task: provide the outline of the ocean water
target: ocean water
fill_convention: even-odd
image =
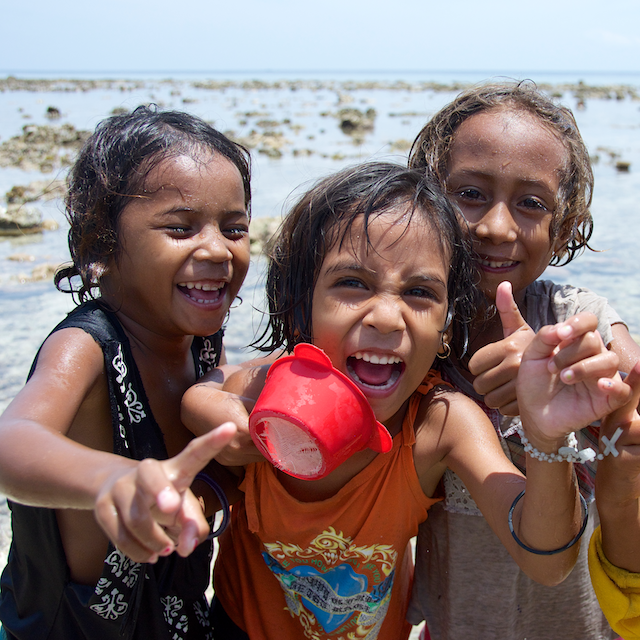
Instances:
[[[596,184],[592,209],[596,225],[592,243],[598,253],[587,252],[567,267],[549,269],[544,277],[587,287],[609,298],[635,335],[640,334],[640,262],[636,245],[640,237],[640,215],[636,198],[640,192],[640,102],[627,95],[618,100],[613,89],[607,98],[587,98],[584,109],[578,109],[578,99],[567,83],[616,87],[622,84],[640,92],[640,74],[483,74],[476,72],[416,73],[320,73],[305,76],[296,72],[262,74],[232,73],[215,77],[200,73],[175,75],[133,74],[121,81],[104,75],[92,86],[77,83],[91,78],[88,74],[76,74],[69,82],[0,91],[0,143],[20,134],[25,124],[69,124],[88,131],[115,109],[130,109],[148,103],[192,112],[212,122],[218,129],[240,138],[267,134],[253,151],[253,218],[280,216],[292,199],[315,180],[346,165],[376,158],[405,163],[410,143],[431,115],[455,96],[460,85],[497,77],[530,78],[546,87],[549,83],[560,101],[573,109],[594,162]],[[58,221],[58,230],[17,238],[0,238],[0,411],[22,386],[32,358],[44,337],[73,305],[70,296],[57,292],[51,282],[26,282],[33,268],[44,263],[57,264],[68,259],[65,222],[60,200],[38,203],[46,217]],[[262,325],[264,260],[255,257],[241,294],[243,302],[232,309],[225,339],[229,360],[238,362],[251,356],[246,348]],[[356,142],[341,131],[335,113],[346,107],[375,111],[375,128]],[[46,174],[9,167],[0,169],[0,200],[12,186],[65,177],[65,169]],[[281,153],[266,154],[265,140],[279,140]],[[51,105],[63,114],[59,120],[49,121],[44,114]],[[630,162],[630,171],[622,173],[615,169],[615,160]],[[32,259],[23,263],[9,259],[22,253]],[[430,83],[445,85],[436,91]]]

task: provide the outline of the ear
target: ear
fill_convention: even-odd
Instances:
[[[448,323],[448,325],[441,333],[441,338],[439,348],[436,355],[441,359],[447,359],[451,353],[451,348],[450,343],[452,339],[453,332],[451,323]]]

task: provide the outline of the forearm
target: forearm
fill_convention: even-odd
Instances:
[[[556,456],[561,448],[566,445],[565,437],[544,435],[533,416],[522,416],[523,430],[519,432],[526,452],[526,492],[513,511],[513,528],[518,540],[530,548],[544,552],[554,551],[563,548],[576,538],[586,515],[583,511],[573,464],[565,460],[548,462],[549,456]],[[519,562],[531,577],[546,584],[551,580],[551,584],[562,581],[573,567],[580,547],[577,542],[564,551],[552,554],[534,554],[521,547],[517,551]]]
[[[246,388],[243,383],[248,376],[252,381],[260,370],[245,368],[236,376],[225,376],[224,371],[217,371],[217,377],[197,383],[184,394],[181,407],[181,418],[186,427],[196,435],[204,434],[226,422],[233,422],[237,428],[237,433],[233,440],[215,459],[225,466],[237,467],[264,460],[251,439],[248,423],[250,413],[261,388]],[[266,367],[262,374],[266,375]],[[216,376],[216,370],[211,375]]]
[[[585,516],[579,496],[578,484],[571,464],[566,462],[542,462],[527,455],[527,477],[525,494],[513,510],[513,528],[516,535],[521,542],[530,548],[541,551],[553,551],[563,548],[576,538],[581,528]],[[578,542],[562,552],[546,555],[531,553],[516,543],[514,556],[523,570],[533,579],[544,584],[553,585],[562,581],[570,572],[576,561],[580,546]]]
[[[59,433],[48,430],[27,420],[13,421],[4,420],[0,440],[0,490],[10,499],[27,505],[54,508],[93,509],[100,490],[111,479],[129,472],[138,462],[114,454],[89,448],[74,441]]]
[[[603,551],[606,557],[613,565],[634,573],[640,573],[640,504],[637,468],[635,464],[623,465],[630,459],[628,447],[620,447],[619,457],[607,456],[599,463],[596,479],[596,497],[601,526]]]
[[[599,511],[602,534],[602,546],[605,556],[613,565],[633,573],[640,573],[640,510],[637,500],[624,508],[604,508]]]

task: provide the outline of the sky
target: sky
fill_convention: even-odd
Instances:
[[[640,72],[640,3],[636,0],[359,0],[105,0],[4,0],[0,13],[4,27],[0,43],[0,73],[50,71],[247,71],[382,70],[553,71]]]

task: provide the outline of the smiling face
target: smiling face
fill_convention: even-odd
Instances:
[[[540,276],[548,265],[553,253],[550,231],[562,171],[567,161],[567,153],[559,139],[530,114],[499,108],[469,117],[458,128],[449,154],[447,189],[460,208],[469,225],[481,275],[480,288],[493,300],[499,282],[507,280],[512,283],[516,301],[523,298],[526,287]]]
[[[132,199],[122,212],[118,225],[119,253],[111,262],[100,286],[103,297],[122,315],[160,335],[171,337],[190,335],[210,335],[220,329],[230,305],[235,298],[245,277],[249,263],[248,219],[242,180],[238,169],[226,158],[206,153],[199,157],[181,156],[164,160],[151,170],[146,180],[144,193]]]
[[[336,368],[350,377],[366,396],[380,422],[386,422],[396,414],[425,377],[436,356],[447,313],[448,256],[444,256],[434,231],[417,210],[410,221],[406,206],[392,208],[369,221],[369,243],[365,236],[362,219],[357,219],[340,246],[339,241],[328,251],[321,266],[313,294],[312,311],[313,343],[325,351]]]

